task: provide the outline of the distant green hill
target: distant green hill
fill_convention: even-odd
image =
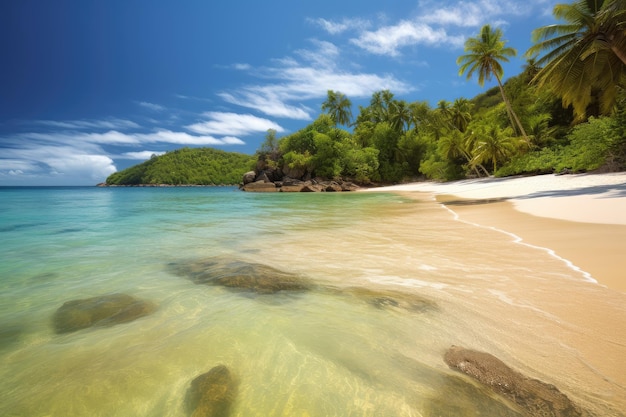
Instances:
[[[144,162],[113,174],[106,179],[106,185],[168,184],[173,185],[206,185],[237,184],[241,182],[244,173],[252,169],[256,160],[255,156],[232,152],[228,152],[209,148],[184,148],[169,152],[159,156],[155,156]]]

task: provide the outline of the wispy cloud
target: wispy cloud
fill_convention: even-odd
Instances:
[[[339,64],[340,50],[337,46],[329,42],[312,40],[313,48],[297,50],[294,57],[289,57],[276,61],[276,65],[257,69],[257,73],[262,76],[265,83],[245,86],[237,90],[223,92],[218,95],[229,103],[256,110],[269,116],[303,120],[310,120],[313,110],[302,104],[308,100],[324,98],[329,89],[339,91],[352,98],[366,97],[379,90],[389,89],[399,93],[411,91],[412,87],[390,74],[355,73],[341,68]]]
[[[198,134],[239,136],[243,136],[258,132],[265,132],[269,129],[273,129],[279,132],[284,132],[284,128],[278,124],[270,120],[249,114],[241,114],[225,112],[207,112],[202,115],[210,120],[186,126],[187,129]]]
[[[321,18],[310,18],[306,21],[320,27],[330,34],[333,35],[340,34],[346,31],[353,30],[364,30],[371,26],[371,22],[365,19],[353,18],[345,18],[339,21],[333,21]]]
[[[159,156],[165,154],[165,152],[159,151],[154,151],[144,150],[146,151],[130,152],[126,152],[121,154],[117,158],[121,159],[136,160],[145,160],[149,159],[154,155]]]
[[[160,112],[165,110],[165,107],[164,107],[160,105],[148,102],[142,101],[137,103],[139,104],[138,105],[152,111]]]
[[[117,119],[106,119],[104,120],[75,120],[65,121],[43,120],[36,121],[35,124],[51,127],[74,130],[95,129],[135,129],[141,126],[131,120]]]
[[[538,13],[542,14],[546,8],[551,7],[555,0],[529,0],[522,2],[514,0],[504,0],[496,2],[489,0],[452,1],[443,3],[438,0],[420,0],[418,4],[418,12],[393,23],[388,17],[377,22],[359,19],[346,19],[333,21],[320,18],[307,20],[331,34],[350,33],[350,43],[371,54],[395,57],[401,55],[403,48],[414,46],[427,46],[435,48],[460,48],[469,34],[468,29],[478,27],[488,23],[502,26],[508,24],[508,19]]]
[[[399,50],[404,47],[417,44],[441,46],[445,44],[450,45],[455,47],[463,45],[464,39],[462,36],[449,35],[444,28],[435,29],[429,25],[417,22],[406,21],[402,21],[395,25],[383,27],[375,31],[368,31],[363,33],[357,38],[350,39],[352,43],[373,54],[396,56],[400,54]]]

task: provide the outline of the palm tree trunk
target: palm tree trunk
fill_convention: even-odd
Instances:
[[[508,112],[511,123],[514,128],[517,127],[521,133],[524,138],[525,142],[529,144],[530,142],[524,129],[519,119],[516,114],[513,110],[511,105],[508,99],[505,94],[503,86],[499,77],[497,74],[495,74],[499,87],[501,94]]]

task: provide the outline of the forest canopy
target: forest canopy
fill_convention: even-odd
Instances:
[[[249,155],[231,152],[227,152],[210,148],[184,148],[169,152],[159,156],[153,155],[149,160],[110,175],[106,180],[106,184],[111,185],[167,184],[172,185],[232,185],[240,183],[244,173],[253,167],[255,158]]]

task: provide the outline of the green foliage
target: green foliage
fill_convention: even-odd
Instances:
[[[560,156],[560,160],[556,167],[557,172],[566,169],[576,172],[583,172],[595,170],[599,168],[605,163],[611,149],[619,143],[621,138],[618,134],[618,126],[616,126],[615,120],[610,118],[591,118],[588,122],[576,126],[568,136],[571,145],[564,147]]]
[[[251,169],[254,163],[254,156],[231,152],[227,152],[210,148],[183,148],[157,157],[153,157],[149,160],[119,172],[114,173],[107,178],[106,183],[110,185],[168,184],[173,185],[205,185],[238,184],[245,172]]]
[[[510,163],[497,171],[495,176],[507,176],[521,174],[538,174],[568,171],[577,173],[596,170],[608,164],[615,164],[617,159],[617,166],[607,166],[608,169],[624,169],[624,160],[621,153],[626,142],[621,132],[622,127],[615,119],[603,117],[603,118],[591,118],[588,122],[575,126],[567,137],[569,143],[564,146],[558,146],[534,151],[513,159]]]

